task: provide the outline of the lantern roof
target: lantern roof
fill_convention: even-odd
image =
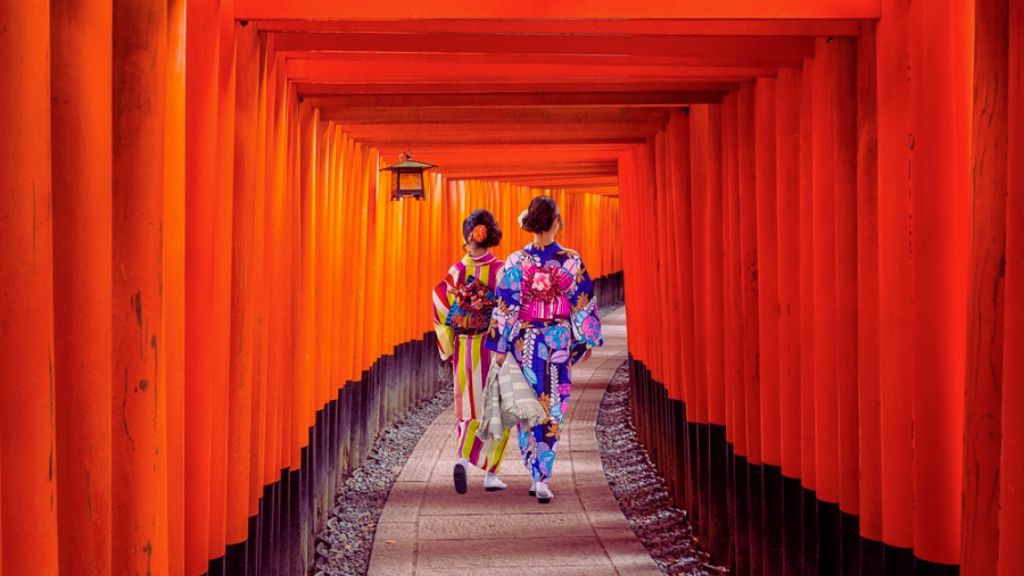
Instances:
[[[423,162],[416,161],[407,156],[405,160],[381,169],[382,170],[390,170],[392,171],[402,169],[428,169],[437,167],[435,165]]]

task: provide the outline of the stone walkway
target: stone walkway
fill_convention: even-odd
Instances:
[[[452,487],[455,419],[450,407],[429,426],[395,483],[378,524],[369,570],[369,576],[402,575],[575,575],[653,575],[661,573],[634,534],[613,497],[603,473],[595,435],[595,421],[604,390],[619,365],[627,358],[624,308],[618,308],[603,317],[605,346],[594,351],[592,359],[575,367],[572,395],[551,486],[556,498],[545,506],[527,495],[531,479],[520,461],[516,439],[510,439],[500,475],[509,486],[507,491],[486,493],[482,487],[483,473],[471,467],[468,494],[458,495]]]

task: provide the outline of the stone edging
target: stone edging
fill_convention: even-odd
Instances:
[[[632,423],[629,396],[629,373],[627,360],[618,368],[605,393],[599,410],[596,430],[598,445],[605,474],[612,492],[620,507],[637,536],[664,574],[678,575],[715,576],[729,573],[726,569],[711,564],[708,556],[700,547],[700,543],[693,533],[686,512],[675,507],[672,502],[664,480],[649,458],[645,449],[638,441]]]
[[[378,522],[392,487],[428,425],[453,402],[453,386],[445,386],[434,397],[412,410],[404,419],[383,432],[362,466],[355,470],[336,496],[336,505],[324,531],[318,534],[316,549],[317,576],[361,576],[367,573]]]

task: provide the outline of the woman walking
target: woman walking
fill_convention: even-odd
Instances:
[[[487,491],[502,490],[507,487],[496,475],[509,435],[507,431],[501,438],[482,441],[476,435],[482,408],[483,390],[492,362],[492,354],[484,345],[494,303],[494,292],[502,262],[488,251],[499,244],[502,233],[493,215],[488,210],[477,210],[464,220],[462,228],[465,256],[451,267],[446,278],[433,290],[434,320],[441,359],[452,364],[454,372],[454,392],[457,423],[457,459],[453,473],[455,490],[462,495],[467,492],[467,465],[472,464],[487,472],[484,485]]]
[[[486,346],[497,354],[496,362],[502,364],[510,351],[518,363],[525,379],[531,384],[548,416],[548,421],[532,428],[518,427],[519,445],[523,461],[534,479],[530,492],[541,503],[549,503],[554,496],[548,484],[552,476],[558,442],[571,390],[571,366],[590,357],[590,349],[603,345],[593,285],[579,254],[558,244],[555,239],[562,227],[562,219],[556,202],[548,196],[535,197],[520,219],[523,229],[534,234],[534,240],[524,248],[512,254],[502,267],[496,293],[497,297]]]

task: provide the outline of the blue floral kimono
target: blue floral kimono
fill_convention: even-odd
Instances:
[[[532,244],[512,254],[505,262],[500,273],[486,346],[497,353],[512,353],[519,364],[526,380],[533,385],[541,404],[549,414],[548,422],[529,429],[519,429],[519,444],[524,463],[535,481],[548,482],[551,477],[559,437],[571,390],[571,365],[578,361],[588,349],[603,345],[593,285],[579,254],[554,242],[540,249]]]

